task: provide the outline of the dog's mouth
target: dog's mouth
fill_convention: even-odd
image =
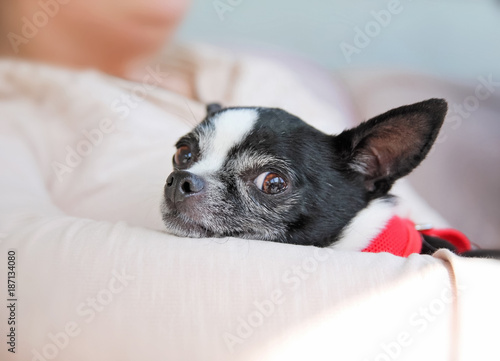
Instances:
[[[189,237],[201,238],[208,237],[223,237],[223,235],[219,235],[214,231],[201,224],[197,221],[188,216],[176,209],[164,209],[167,207],[162,207],[162,217],[165,224],[168,232],[172,233],[178,236]]]
[[[268,239],[254,229],[249,228],[244,230],[221,225],[212,227],[208,227],[200,222],[201,221],[200,217],[192,218],[183,212],[176,209],[167,209],[164,203],[162,207],[162,216],[167,232],[181,237],[200,238],[220,238],[231,237],[248,239],[275,240],[273,239]]]
[[[274,222],[246,211],[243,207],[238,208],[229,201],[206,191],[202,194],[185,197],[182,201],[177,201],[166,195],[163,199],[161,210],[162,218],[167,232],[181,237],[202,238],[220,238],[231,237],[258,240],[285,242],[286,225],[278,220]]]

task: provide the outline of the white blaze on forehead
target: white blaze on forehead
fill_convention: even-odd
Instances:
[[[189,169],[190,172],[201,175],[215,172],[221,168],[225,161],[229,150],[243,141],[246,135],[250,132],[258,118],[258,112],[254,109],[235,109],[225,111],[215,115],[211,120],[213,127],[213,131],[207,131],[201,135],[199,145],[200,147],[201,159]]]

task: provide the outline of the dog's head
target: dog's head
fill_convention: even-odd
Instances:
[[[447,110],[446,101],[437,99],[430,100],[392,110],[333,137],[322,133],[298,118],[280,109],[268,108],[221,108],[215,105],[207,106],[208,116],[192,131],[177,142],[177,151],[173,158],[174,171],[168,176],[165,187],[162,215],[168,230],[176,235],[192,237],[221,237],[230,236],[307,245],[326,246],[336,241],[344,228],[372,200],[386,196],[395,181],[411,172],[426,156],[437,136]]]

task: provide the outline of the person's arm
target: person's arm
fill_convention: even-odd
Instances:
[[[67,216],[52,203],[36,154],[12,127],[3,127],[0,142],[0,199],[0,213],[2,240],[0,247],[0,288],[8,290],[8,267],[12,266],[15,273],[14,301],[6,301],[12,308],[2,307],[0,327],[3,336],[12,332],[16,353],[12,354],[4,341],[0,351],[2,360],[36,360],[63,359],[67,360],[170,359],[208,360],[265,359],[274,354],[285,355],[299,347],[303,353],[313,341],[315,353],[332,356],[370,354],[372,348],[348,350],[353,341],[376,345],[373,340],[382,340],[376,333],[381,326],[387,337],[396,337],[400,318],[397,312],[418,311],[418,305],[439,294],[441,288],[453,287],[447,269],[440,260],[421,256],[404,259],[385,254],[375,255],[335,252],[308,247],[232,239],[185,239],[128,225],[123,222],[111,223]],[[430,325],[430,329],[440,330],[443,334],[433,341],[433,353],[448,354],[449,348],[439,342],[451,335],[452,305],[447,303],[440,322]],[[326,342],[327,333],[344,339],[323,344],[310,339],[309,335],[321,335]],[[16,324],[6,323],[10,315]]]
[[[89,158],[59,185],[58,195],[54,195],[54,174],[49,165],[55,156],[46,149],[73,144],[70,140],[43,133],[54,120],[51,115],[43,122],[41,109],[29,113],[26,105],[11,100],[10,109],[0,104],[3,117],[0,121],[0,230],[0,289],[7,291],[9,271],[16,274],[15,301],[9,301],[0,311],[0,334],[14,333],[15,355],[9,352],[6,342],[0,349],[0,359],[41,360],[139,360],[143,359],[232,360],[283,359],[291,352],[300,356],[311,352],[328,359],[375,359],[382,350],[380,344],[396,339],[408,327],[415,341],[408,352],[421,358],[431,355],[449,355],[453,327],[462,314],[481,303],[471,295],[470,303],[456,314],[456,301],[443,304],[442,317],[420,334],[408,318],[456,284],[445,261],[418,255],[405,259],[386,254],[328,253],[318,248],[234,239],[184,239],[96,216],[98,207],[115,205],[115,197],[94,198],[85,213],[96,220],[68,214],[60,204],[95,195],[91,192],[114,191],[115,184],[127,190],[147,186],[126,172],[138,173],[149,179],[148,166],[167,159],[164,148],[151,153],[152,146],[143,147],[144,141],[134,142],[134,131],[126,132],[120,142],[93,149],[94,163]],[[152,93],[148,99],[169,112],[154,113],[145,101],[136,111],[138,130],[144,130],[143,114],[154,115],[175,134],[185,132],[186,125],[169,115],[177,102],[166,103]],[[497,299],[491,288],[481,280],[475,284],[479,294],[495,303]],[[141,210],[133,209],[116,216],[132,222]],[[486,273],[494,280],[499,271],[489,265]],[[125,95],[133,90],[136,84],[124,85]],[[490,306],[490,323],[499,322]],[[106,183],[97,184],[96,175],[105,176]],[[136,206],[128,198],[118,204]],[[61,97],[62,110],[67,101],[80,101]],[[101,83],[90,83],[88,88],[98,89]],[[454,269],[470,261],[458,260]],[[150,142],[155,128],[144,137]],[[27,91],[22,87],[22,99],[28,98]],[[55,84],[58,79],[51,75],[49,84]],[[168,149],[170,142],[157,142]],[[107,100],[100,93],[98,98],[105,104]],[[60,192],[61,185],[72,192]],[[483,350],[494,352],[486,343]],[[68,121],[85,119],[61,117]],[[10,316],[17,325],[8,325]],[[72,197],[64,202],[65,193]],[[58,85],[64,90],[66,81]],[[32,97],[38,96],[37,86]]]

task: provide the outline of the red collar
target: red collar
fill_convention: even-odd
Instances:
[[[422,234],[438,237],[452,243],[457,249],[458,253],[462,253],[471,249],[470,240],[462,233],[453,229],[433,229],[422,231],[416,230],[414,223],[408,219],[403,219],[397,216],[393,216],[388,222],[386,226],[370,243],[363,251],[375,253],[384,252],[388,252],[401,257],[406,257],[413,253],[420,253],[422,246]]]

